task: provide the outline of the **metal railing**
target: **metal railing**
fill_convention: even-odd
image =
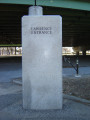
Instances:
[[[77,76],[79,75],[79,60],[77,56],[76,62],[76,66],[74,66],[70,59],[71,58],[66,58],[64,55],[64,61],[67,62],[75,69]]]

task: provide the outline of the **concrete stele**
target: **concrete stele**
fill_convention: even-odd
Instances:
[[[52,15],[46,16],[40,15],[36,16],[33,15],[29,16],[24,16],[22,19],[22,45],[23,49],[22,60],[22,69],[23,89],[23,107],[26,109],[62,109],[62,18],[59,16],[50,16]]]

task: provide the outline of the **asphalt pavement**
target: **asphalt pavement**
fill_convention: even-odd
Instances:
[[[0,61],[0,82],[8,82],[12,81],[12,79],[18,78],[22,77],[22,66],[21,57],[8,57],[6,58],[1,58]],[[80,58],[81,64],[79,66],[79,75],[86,75],[90,74],[90,64],[89,66],[90,62],[89,64],[90,56],[88,61],[88,59],[85,60],[85,57],[84,59]],[[67,62],[66,64],[63,60],[63,68],[62,70],[63,76],[75,76],[76,74],[76,73],[75,69],[71,67]],[[76,66],[75,61],[76,57],[74,60],[71,56],[71,60],[74,66]]]
[[[16,58],[10,59],[12,58],[6,59],[4,59],[4,58],[0,60],[0,120],[90,120],[90,101],[82,100],[80,97],[79,99],[75,97],[71,96],[64,95],[63,100],[63,109],[61,110],[27,110],[23,109],[22,96],[22,86],[20,85],[15,84],[12,80],[16,78],[20,78],[22,75],[22,67],[21,58]],[[63,69],[63,76],[74,76],[76,73],[74,69],[70,67],[69,68],[65,66]],[[90,74],[90,66],[85,64],[85,62],[83,63],[87,66],[80,66],[80,67],[79,71],[80,75],[85,75]]]

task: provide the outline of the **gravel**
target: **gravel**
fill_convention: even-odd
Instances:
[[[90,110],[90,106],[85,105],[77,102],[71,101],[73,100],[64,99],[63,104],[63,109],[61,110],[26,110],[22,108],[22,100],[18,100],[20,101],[16,100],[18,101],[12,105],[7,107],[8,108],[3,109],[2,113],[3,112],[6,112],[4,113],[8,112],[12,114],[12,116],[16,116],[14,117],[19,118],[23,120],[90,120],[90,116],[89,112]],[[17,95],[16,98],[17,100]]]
[[[68,77],[63,77],[63,92],[66,94],[75,96],[89,100],[90,100],[90,76],[88,75],[82,75],[81,77],[75,78],[77,77],[67,76]]]

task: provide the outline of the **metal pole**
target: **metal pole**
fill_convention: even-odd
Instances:
[[[78,66],[79,62],[77,57],[76,63],[77,71],[77,76],[79,72],[79,64]]]
[[[16,46],[15,48],[15,56],[16,54]]]
[[[69,58],[66,58],[64,57],[65,62],[67,62],[75,69],[76,73],[75,77],[81,77],[79,74],[79,61],[77,56],[76,62],[76,66],[74,66],[71,62]]]

